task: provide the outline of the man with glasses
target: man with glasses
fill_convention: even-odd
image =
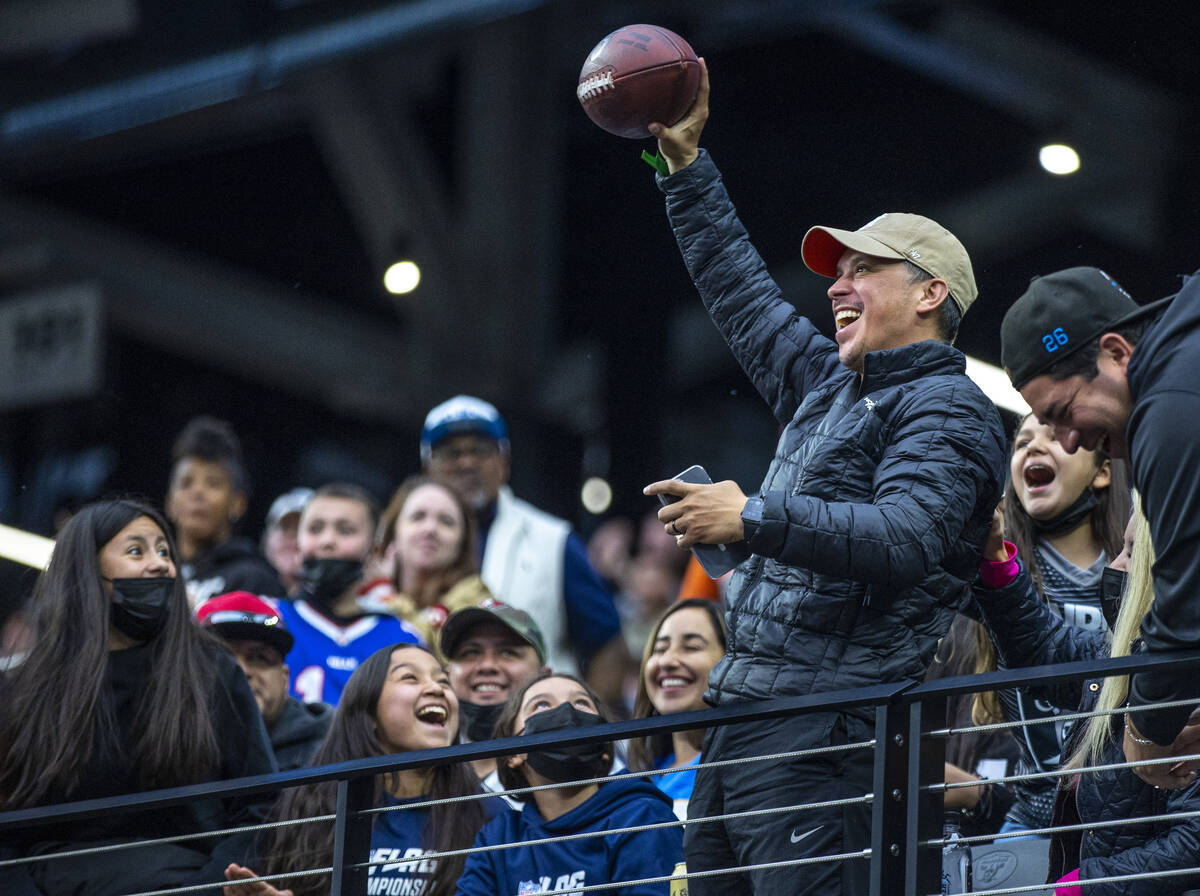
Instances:
[[[474,396],[458,395],[432,409],[425,420],[419,444],[424,471],[455,486],[476,512],[480,534],[481,576],[496,598],[528,612],[539,624],[546,638],[548,666],[563,672],[582,670],[589,684],[607,703],[619,705],[625,668],[629,663],[613,598],[588,561],[585,546],[566,521],[550,515],[515,497],[509,487],[510,457],[507,426],[495,406]]]

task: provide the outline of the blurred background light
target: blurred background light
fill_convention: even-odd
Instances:
[[[1049,144],[1042,147],[1039,153],[1039,162],[1047,172],[1058,175],[1066,175],[1076,173],[1080,167],[1080,158],[1076,150],[1070,146],[1063,144]]]

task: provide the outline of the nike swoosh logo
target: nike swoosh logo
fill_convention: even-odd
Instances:
[[[818,827],[810,830],[802,834],[797,835],[794,830],[791,834],[790,839],[793,844],[797,843],[810,836],[820,830],[824,826],[818,826]]]

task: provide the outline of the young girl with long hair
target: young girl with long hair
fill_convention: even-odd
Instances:
[[[443,665],[430,651],[414,645],[399,644],[379,649],[357,668],[347,684],[326,740],[313,759],[313,765],[323,765],[451,745],[458,734],[458,704]],[[396,810],[378,814],[371,834],[371,861],[403,856],[410,860],[373,866],[369,874],[371,892],[450,896],[465,862],[462,856],[433,860],[421,859],[421,853],[463,849],[469,846],[487,819],[504,805],[497,799],[488,797],[426,807],[415,805],[427,801],[480,794],[482,789],[469,766],[457,764],[380,775],[376,782],[376,805]],[[258,870],[270,876],[332,865],[334,832],[332,824],[316,823],[270,829],[263,842]],[[301,819],[336,813],[337,781],[293,788],[282,795],[272,816],[276,822]],[[227,879],[251,883],[225,888],[233,896],[274,896],[281,891],[275,885],[253,880],[255,871],[233,864],[226,872]],[[316,896],[329,892],[329,875],[307,875],[282,880],[293,896]]]
[[[183,582],[176,575],[176,553],[166,522],[156,509],[134,500],[112,500],[84,506],[60,531],[48,568],[39,576],[31,603],[36,638],[25,660],[0,678],[0,809],[12,810],[272,772],[275,764],[259,711],[244,675],[226,649],[192,623]],[[21,869],[42,893],[121,893],[218,880],[226,864],[246,856],[251,841],[238,834],[215,844],[202,840],[39,862]],[[12,854],[29,855],[112,842],[115,830],[126,840],[157,838],[261,821],[267,807],[256,799],[198,800],[171,809],[121,814],[117,825],[111,817],[54,824],[53,831],[30,828],[6,844]],[[0,873],[2,892],[25,892]]]
[[[645,779],[608,780],[602,783],[578,783],[609,774],[614,751],[611,741],[595,744],[546,748],[503,758],[498,762],[501,781],[507,789],[547,786],[520,798],[526,800],[523,810],[507,809],[491,821],[476,839],[476,845],[529,844],[470,854],[456,892],[462,896],[494,896],[499,893],[542,892],[670,875],[682,858],[682,830],[677,826],[546,843],[530,843],[542,839],[676,821],[669,798]],[[539,677],[512,696],[495,728],[496,738],[597,726],[610,720],[593,692],[579,678],[550,674]],[[667,896],[666,882],[618,888],[624,896]]]
[[[1054,437],[1053,429],[1029,414],[1021,420],[1014,435],[1003,512],[1004,529],[1040,598],[1058,615],[1068,622],[1103,632],[1106,628],[1100,606],[1100,579],[1105,565],[1121,551],[1121,538],[1130,510],[1128,480],[1124,462],[1107,458],[1099,451],[1066,452]],[[1052,771],[1060,764],[1071,724],[1039,724],[1014,729],[1020,753],[1019,767],[1029,772]],[[1012,789],[1013,800],[1000,831],[1005,832],[1047,827],[1053,810],[1054,780],[1036,779],[1017,783]],[[970,714],[975,724],[1043,718],[1058,712],[1031,697],[1027,689],[1017,688],[978,695]],[[968,627],[975,651],[974,672],[993,671],[997,665],[991,642],[977,625]]]

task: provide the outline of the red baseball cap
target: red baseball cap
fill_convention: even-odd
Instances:
[[[282,656],[286,656],[292,648],[294,640],[274,606],[263,598],[246,591],[235,591],[214,597],[201,604],[196,611],[196,620],[202,627],[214,629],[225,640],[249,640],[263,642],[279,650]]]

